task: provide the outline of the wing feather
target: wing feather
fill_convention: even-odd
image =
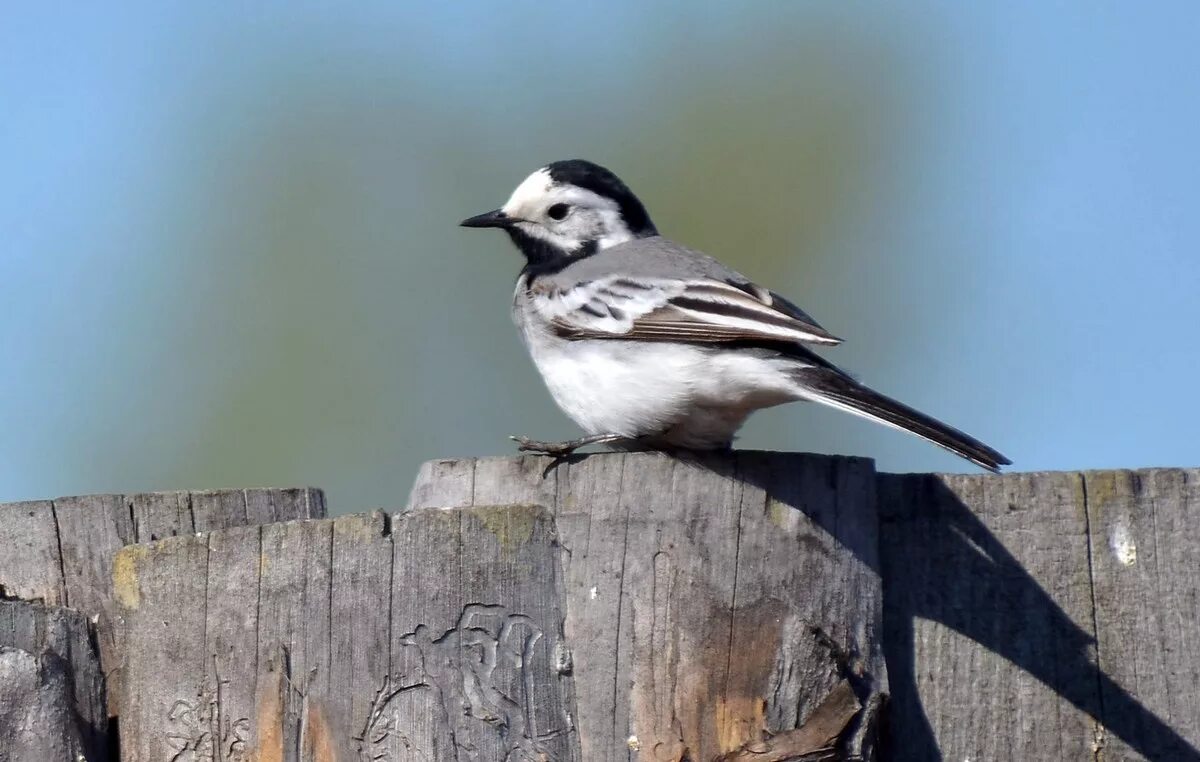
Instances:
[[[751,284],[737,284],[710,279],[633,278],[628,276],[614,276],[575,284],[564,290],[535,285],[531,293],[534,307],[551,323],[560,335],[570,338],[620,338],[655,341],[713,342],[764,341],[836,345],[842,341],[826,331],[797,307],[771,292]]]

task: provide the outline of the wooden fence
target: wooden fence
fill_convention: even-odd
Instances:
[[[742,452],[682,459],[653,453],[593,455],[560,462],[538,457],[435,461],[423,466],[404,509],[326,519],[323,497],[315,490],[265,490],[89,497],[0,506],[0,641],[0,760],[384,760],[772,762],[787,760],[1200,760],[1200,471],[1176,470],[953,476],[876,474],[866,459]]]

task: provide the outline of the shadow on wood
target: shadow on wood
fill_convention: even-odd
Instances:
[[[970,476],[878,475],[861,459],[743,452],[675,458],[653,453],[603,454],[558,461],[536,457],[435,461],[423,465],[409,502],[429,510],[238,527],[196,535],[191,530],[250,520],[250,492],[78,498],[0,506],[0,584],[8,593],[77,605],[97,616],[115,659],[135,653],[121,691],[124,758],[475,760],[771,759],[819,747],[856,704],[837,699],[836,685],[853,684],[860,699],[891,688],[891,730],[880,759],[1101,759],[1200,760],[1200,471],[1160,470]],[[50,687],[64,696],[65,672],[49,665]],[[180,534],[120,550],[124,542]]]
[[[1164,470],[1136,472],[1054,473],[983,476],[880,475],[879,482],[885,597],[885,643],[892,696],[890,759],[919,761],[938,759],[1145,759],[1166,762],[1200,761],[1200,754],[1179,732],[1200,738],[1200,712],[1197,649],[1200,536],[1196,471]]]
[[[59,607],[21,601],[0,600],[0,760],[7,762],[52,762],[60,759],[75,762],[105,762],[109,759],[108,720],[104,699],[104,683],[93,630],[82,613]]]

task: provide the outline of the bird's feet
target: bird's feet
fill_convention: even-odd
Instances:
[[[582,447],[594,444],[607,444],[627,440],[623,436],[612,434],[601,434],[587,436],[572,440],[560,442],[547,442],[530,439],[524,436],[510,436],[510,440],[517,442],[519,451],[544,454],[560,458],[570,455],[576,450]]]

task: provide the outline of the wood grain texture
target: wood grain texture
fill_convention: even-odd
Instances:
[[[82,613],[60,607],[22,601],[0,600],[0,759],[4,762],[103,762],[108,760],[108,719],[104,698],[104,682],[92,627]]]
[[[98,650],[119,691],[124,759],[283,760],[689,760],[787,758],[824,741],[822,706],[845,672],[811,631],[819,627],[891,696],[885,760],[1200,760],[1200,471],[1181,469],[965,476],[875,474],[867,460],[742,452],[683,459],[649,453],[596,455],[559,462],[538,456],[436,461],[423,465],[405,513],[257,524],[325,513],[320,493],[304,489],[95,496],[0,505],[0,593],[80,608],[99,622]],[[105,721],[95,680],[76,659],[87,617],[64,611],[51,627],[0,600],[0,761],[11,751],[1,733],[22,700],[62,720],[71,701],[89,728]],[[60,644],[50,657],[28,649],[41,638]],[[135,654],[121,674],[120,655]]]
[[[562,630],[563,615],[560,552],[551,514],[535,506],[414,511],[392,519],[381,513],[347,516],[336,520],[292,522],[183,536],[120,550],[116,564],[127,569],[130,586],[120,595],[129,651],[147,656],[130,665],[122,689],[122,759],[305,760],[579,760],[572,722],[574,707]]]
[[[330,653],[333,521],[270,523],[262,527],[260,574],[256,626],[258,644],[255,717],[257,733],[255,747],[264,762],[314,758],[313,736],[323,727],[318,703],[309,704],[309,697],[329,695]]]
[[[1104,676],[1099,682],[1104,731],[1099,739],[1105,759],[1149,758],[1179,760],[1200,758],[1195,749],[1200,745],[1200,470],[1153,469],[1136,471],[1085,472],[1083,476],[1087,506],[1099,668]],[[1160,722],[1180,735],[1163,732]]]
[[[63,574],[58,550],[57,531],[53,505],[50,501],[30,501],[0,505],[0,595],[30,601],[38,601],[51,605],[66,605]]]
[[[1200,645],[1200,614],[1197,610],[1198,550],[1196,471],[1150,470],[1137,472],[1044,473],[980,476],[880,475],[879,480],[887,658],[892,691],[890,759],[1069,760],[1196,760],[1200,728],[1196,700]]]
[[[330,685],[325,701],[326,721],[332,728],[340,728],[339,738],[361,736],[367,744],[372,728],[369,719],[377,703],[376,689],[382,689],[389,677],[391,621],[390,610],[393,548],[386,517],[380,513],[347,516],[334,522],[332,530],[331,580]],[[440,559],[426,558],[427,563],[440,565]]]
[[[841,681],[800,728],[784,732],[763,741],[751,742],[741,749],[723,755],[718,762],[801,762],[805,760],[833,760],[837,758],[835,744],[861,708],[854,690],[848,681]]]
[[[868,460],[744,452],[682,460],[655,453],[596,454],[562,463],[539,457],[438,461],[423,465],[410,497],[410,506],[466,506],[503,502],[534,502],[553,506],[563,548],[567,607],[566,634],[572,653],[582,757],[587,760],[711,760],[761,738],[801,726],[839,680],[839,670],[810,632],[818,626],[862,655],[864,663],[886,689],[880,640],[881,619],[873,472]]]
[[[229,490],[65,497],[49,501],[0,504],[0,595],[57,605],[67,605],[95,618],[101,658],[110,685],[119,684],[121,665],[119,623],[114,620],[113,560],[118,550],[126,545],[176,535],[270,521],[323,517],[326,509],[321,491],[307,488]],[[114,702],[109,709],[114,715],[118,708]],[[118,694],[110,689],[110,699]]]

